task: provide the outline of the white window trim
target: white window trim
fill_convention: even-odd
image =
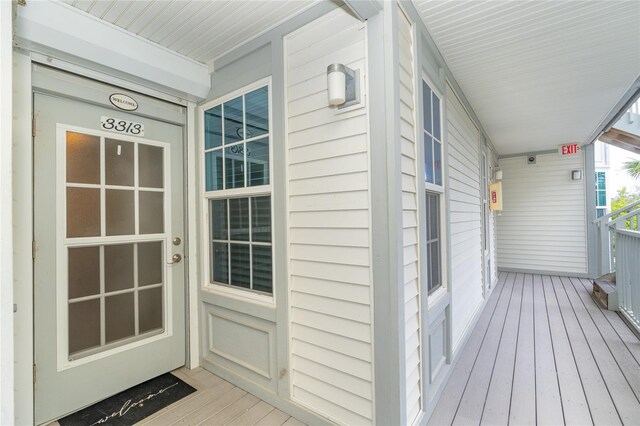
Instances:
[[[440,215],[440,259],[441,285],[429,295],[428,288],[425,287],[427,300],[427,308],[430,310],[439,305],[449,292],[448,255],[448,244],[446,206],[448,201],[446,189],[448,184],[447,177],[446,168],[448,164],[446,161],[446,132],[445,125],[446,99],[424,70],[420,82],[420,88],[422,103],[419,110],[424,114],[424,95],[422,83],[426,83],[430,89],[440,99],[440,131],[441,129],[440,141],[441,145],[442,185],[438,185],[430,183],[425,180],[425,166],[424,137],[425,131],[423,122],[420,131],[419,149],[422,153],[421,157],[422,161],[419,165],[420,176],[423,181],[425,191],[439,194],[440,199],[439,203]],[[426,247],[419,252],[426,254]],[[426,197],[426,194],[423,193],[419,196]],[[425,261],[425,267],[430,265]],[[424,211],[424,216],[428,213]],[[425,228],[422,232],[426,232]]]
[[[201,274],[202,279],[200,289],[209,293],[222,295],[243,301],[248,301],[273,307],[276,302],[275,298],[276,290],[276,264],[275,260],[276,244],[273,237],[275,224],[273,188],[274,171],[273,150],[273,124],[272,77],[266,77],[201,105],[198,109],[199,124],[198,129],[198,152],[200,168],[198,175],[200,188],[201,212],[200,225],[201,247],[202,251]],[[269,185],[218,190],[214,191],[206,191],[205,138],[205,124],[204,115],[207,110],[215,106],[265,86],[268,86],[269,132],[255,139],[269,137]],[[222,283],[216,284],[211,281],[211,257],[209,241],[210,220],[209,213],[209,200],[244,197],[255,197],[269,195],[271,200],[271,219],[272,239],[271,243],[272,259],[272,294],[262,293]],[[249,141],[254,139],[249,137]]]

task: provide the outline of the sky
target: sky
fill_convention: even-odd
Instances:
[[[632,160],[640,160],[640,155],[635,154],[623,149],[609,145],[609,152],[610,166],[607,184],[609,187],[607,191],[609,197],[614,197],[618,190],[624,186],[626,186],[629,192],[640,192],[640,180],[635,180],[627,174],[623,167],[624,162]]]
[[[640,155],[632,153],[626,150],[609,145],[610,172],[607,177],[607,194],[608,198],[614,197],[618,190],[624,186],[631,192],[640,193],[640,179],[633,179],[627,174],[623,168],[624,163],[631,160],[640,160]],[[627,112],[633,115],[640,113],[640,98],[635,104],[631,106]],[[633,122],[630,117],[626,117],[620,118],[619,124],[623,119],[630,120],[629,123]]]

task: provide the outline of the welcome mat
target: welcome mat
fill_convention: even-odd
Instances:
[[[58,421],[61,426],[87,426],[108,425],[127,426],[132,425],[180,399],[194,392],[195,389],[170,373],[166,373],[122,392],[63,418]]]

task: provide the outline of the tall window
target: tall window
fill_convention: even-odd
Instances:
[[[269,87],[264,86],[213,106],[204,112],[204,145],[205,197],[208,207],[209,224],[208,229],[209,283],[230,286],[269,294],[273,294],[272,275],[272,256],[270,158]]]
[[[606,172],[602,171],[596,173],[596,217],[599,218],[605,215],[607,210],[606,182]]]
[[[442,286],[442,249],[441,226],[441,201],[444,191],[443,182],[442,155],[441,102],[437,94],[423,80],[423,117],[424,157],[426,213],[426,238],[427,274],[426,278],[429,295]]]

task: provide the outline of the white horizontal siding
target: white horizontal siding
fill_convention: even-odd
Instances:
[[[342,9],[338,9],[287,36],[285,46],[286,68],[288,209],[291,343],[292,399],[337,422],[345,424],[371,424],[373,420],[373,393],[370,252],[368,120],[365,107],[341,113],[328,106],[326,79],[326,64],[338,62],[365,72],[365,26]],[[339,28],[338,34],[327,33],[327,28]]]
[[[503,171],[503,212],[498,218],[497,230],[498,266],[504,268],[573,273],[587,273],[587,255],[585,197],[585,181],[570,181],[570,171],[576,169],[584,169],[583,154],[563,157],[555,153],[536,156],[536,164],[528,165],[525,156],[501,159],[500,166]]]
[[[400,126],[403,226],[403,241],[405,332],[406,424],[414,424],[422,408],[421,381],[421,340],[420,291],[418,277],[419,266],[418,259],[418,226],[417,173],[414,65],[414,49],[412,24],[402,10],[398,8],[398,33],[400,96]]]
[[[480,189],[480,170],[479,131],[450,87],[447,87],[447,133],[449,172],[449,199],[451,232],[450,236],[452,275],[450,280],[452,299],[452,340],[455,351],[459,342],[482,301],[483,288],[482,271],[482,203]]]

